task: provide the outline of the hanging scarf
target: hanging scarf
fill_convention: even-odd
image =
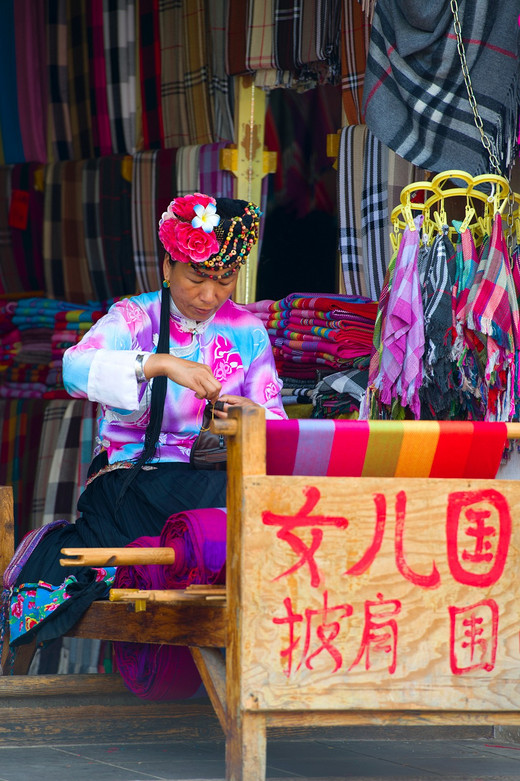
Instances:
[[[417,263],[419,244],[419,230],[422,223],[422,216],[415,218],[415,231],[406,226],[399,248],[393,280],[388,303],[388,312],[382,335],[382,352],[380,372],[375,384],[379,389],[382,404],[390,405],[397,399],[402,407],[409,406],[415,417],[420,418],[420,408],[418,391],[422,383],[422,361],[424,350],[424,327],[423,310]]]
[[[451,169],[465,170],[474,175],[489,171],[489,158],[475,123],[463,76],[450,4],[443,0],[431,0],[427,3],[418,3],[414,0],[379,0],[375,6],[365,80],[363,103],[367,125],[381,141],[407,160],[436,172]],[[504,172],[513,159],[518,119],[519,70],[518,65],[518,4],[509,0],[459,0],[458,5],[466,58],[477,105],[480,109],[484,131],[491,140]]]

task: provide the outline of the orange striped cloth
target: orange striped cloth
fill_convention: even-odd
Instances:
[[[296,419],[283,421],[267,421],[267,473],[322,476],[477,478],[495,478],[506,445],[507,431],[505,423],[441,421],[366,421]]]

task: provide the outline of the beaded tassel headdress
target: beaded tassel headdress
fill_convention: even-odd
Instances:
[[[242,200],[222,198],[216,199],[201,193],[195,193],[172,200],[159,223],[159,237],[166,251],[172,260],[190,264],[200,275],[212,278],[216,276],[223,278],[237,272],[246,261],[251,249],[258,240],[260,210],[256,205]]]

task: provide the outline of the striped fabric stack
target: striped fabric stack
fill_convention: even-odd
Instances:
[[[0,398],[70,398],[62,386],[62,359],[65,349],[79,341],[84,333],[105,313],[111,302],[92,304],[85,306],[41,298],[28,298],[0,305]]]
[[[247,305],[265,324],[272,345],[278,372],[282,376],[316,379],[320,373],[328,374],[352,367],[360,368],[367,367],[371,350],[377,303],[365,298],[335,294],[293,293],[278,301],[263,301]]]

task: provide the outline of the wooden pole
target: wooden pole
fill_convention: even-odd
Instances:
[[[171,565],[175,563],[175,552],[171,547],[137,548],[122,547],[124,548],[64,548],[60,551],[66,558],[60,559],[60,566],[125,566],[153,564]]]

